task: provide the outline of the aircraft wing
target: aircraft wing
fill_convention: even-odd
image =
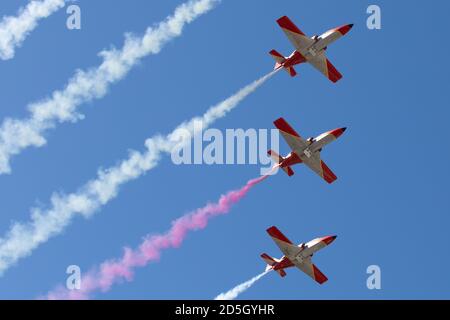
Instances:
[[[306,148],[307,148],[307,144],[305,140],[282,118],[278,118],[274,123],[275,127],[280,130],[280,132],[285,140],[292,150],[302,150]]]
[[[273,226],[268,229],[267,228],[267,232],[271,237],[283,253],[284,255],[289,256],[296,255],[301,249],[297,246],[293,244],[292,243],[277,227]]]
[[[284,16],[276,21],[284,32],[290,41],[297,50],[302,51],[307,48],[311,46],[314,42],[314,40],[308,37],[286,16]]]
[[[320,284],[322,284],[328,280],[328,278],[311,262],[311,258],[306,258],[303,262],[299,263],[295,263],[296,267],[297,267],[302,271],[312,278],[314,280]]]
[[[319,54],[318,54],[312,58],[309,58],[307,61],[314,67],[328,78],[328,79],[334,83],[338,81],[342,78],[342,76],[339,72],[331,63],[326,57],[324,53],[323,52]]]
[[[306,165],[315,172],[328,183],[333,183],[337,178],[336,176],[320,158],[320,154],[321,153],[317,152],[308,157],[304,156],[302,158],[303,163]]]

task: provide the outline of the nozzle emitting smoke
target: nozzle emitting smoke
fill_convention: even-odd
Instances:
[[[134,269],[138,267],[144,267],[151,262],[159,261],[162,251],[171,248],[179,248],[182,244],[189,232],[200,230],[206,228],[211,218],[228,213],[233,205],[240,201],[253,187],[267,178],[269,176],[262,176],[262,177],[248,181],[246,185],[239,189],[231,191],[221,196],[218,202],[209,204],[183,216],[173,222],[169,231],[163,234],[147,236],[140,246],[136,249],[125,248],[122,258],[115,260],[110,260],[103,263],[97,268],[82,277],[80,290],[67,290],[61,286],[46,295],[46,299],[89,299],[92,294],[98,291],[104,292],[109,291],[114,284],[124,279],[131,282],[133,278]]]

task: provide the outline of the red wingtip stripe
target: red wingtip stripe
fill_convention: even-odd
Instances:
[[[336,68],[332,65],[328,59],[327,58],[326,63],[327,63],[328,77],[334,84],[342,78],[342,76]]]
[[[277,20],[277,22],[281,28],[285,29],[298,34],[304,35],[304,33],[290,20],[287,16],[283,16]]]
[[[322,284],[328,280],[328,279],[313,263],[312,268],[313,266],[314,277],[316,281],[320,284]]]
[[[294,136],[299,137],[300,137],[298,133],[282,118],[278,118],[274,123],[275,126],[280,130]]]
[[[273,226],[268,229],[267,230],[268,234],[272,237],[284,242],[291,244],[292,244],[292,242],[274,226]]]
[[[323,178],[326,179],[324,180],[331,184],[332,183],[337,179],[336,175],[331,171],[323,161],[321,161],[321,165],[323,174]]]

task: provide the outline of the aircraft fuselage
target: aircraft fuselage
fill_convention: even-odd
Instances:
[[[322,238],[317,238],[306,243],[299,244],[300,251],[294,255],[287,255],[283,256],[280,260],[280,265],[281,269],[283,265],[289,262],[296,263],[301,263],[305,260],[311,257],[318,251],[324,248],[328,245],[332,243],[336,238],[336,236],[329,236]]]
[[[285,67],[291,67],[301,63],[306,62],[311,59],[320,54],[327,49],[327,47],[333,43],[347,33],[351,29],[353,25],[349,23],[349,25],[334,29],[328,31],[319,36],[314,36],[310,38],[314,40],[314,43],[308,47],[304,49],[300,50],[295,50],[286,60],[284,64]]]
[[[285,159],[281,165],[283,167],[291,166],[295,164],[303,162],[302,158],[306,157],[310,158],[316,153],[321,151],[323,147],[334,141],[342,135],[346,128],[341,128],[329,131],[322,134],[313,139],[307,139],[308,144],[307,146],[293,150]]]

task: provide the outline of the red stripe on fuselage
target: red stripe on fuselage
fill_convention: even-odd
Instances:
[[[280,166],[282,167],[282,168],[291,166],[297,164],[302,163],[302,161],[300,157],[294,152],[293,152],[283,160]]]
[[[283,64],[284,67],[288,68],[307,61],[306,59],[300,52],[296,51],[288,58],[287,59]]]
[[[291,261],[291,260],[286,257],[285,256],[282,260],[273,267],[274,270],[280,270],[294,266],[294,265]]]

